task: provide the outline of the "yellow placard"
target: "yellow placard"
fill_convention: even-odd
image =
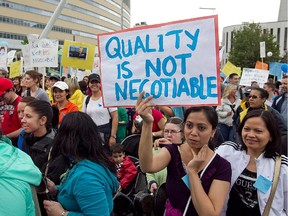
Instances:
[[[232,73],[237,73],[240,77],[241,75],[241,68],[237,67],[229,61],[227,61],[227,62],[222,69],[222,72],[227,76],[228,76]]]
[[[63,51],[62,56],[61,66],[65,66],[74,68],[78,68],[83,69],[92,70],[94,61],[95,49],[96,46],[94,45],[71,41],[65,40],[64,43]]]
[[[10,67],[10,69],[9,78],[13,78],[19,76],[20,76],[21,72],[21,61],[14,61],[16,62],[11,62]]]

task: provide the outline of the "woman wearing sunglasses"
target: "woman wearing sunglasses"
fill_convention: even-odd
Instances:
[[[236,121],[235,123],[237,128],[249,111],[250,112],[251,110],[260,109],[265,110],[271,112],[277,123],[277,124],[282,136],[287,135],[287,128],[281,117],[280,113],[276,110],[269,106],[265,104],[265,102],[269,96],[268,92],[262,88],[253,88],[247,98],[248,102],[248,107],[240,112],[238,116],[236,117]],[[240,139],[239,134],[237,140],[239,143]]]

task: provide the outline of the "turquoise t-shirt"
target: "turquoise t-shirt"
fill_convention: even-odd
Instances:
[[[87,160],[82,160],[73,166],[73,167],[61,183],[61,185],[57,188],[59,189],[58,200],[61,204],[65,210],[69,211],[68,216],[78,216],[82,215],[89,216],[102,215],[100,216],[110,215],[113,209],[113,196],[116,192],[119,184],[115,175],[106,168],[97,163]]]

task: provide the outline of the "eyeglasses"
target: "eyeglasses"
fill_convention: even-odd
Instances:
[[[254,95],[249,95],[248,98],[251,99],[249,98],[256,99],[261,97]]]
[[[177,131],[175,130],[164,130],[164,134],[169,134],[170,132],[173,136],[174,135],[178,133],[182,132],[182,130]]]

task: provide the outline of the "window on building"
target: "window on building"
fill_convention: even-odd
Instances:
[[[277,37],[276,35],[277,41],[278,46],[280,43],[280,37],[281,29],[279,28],[277,28]]]

